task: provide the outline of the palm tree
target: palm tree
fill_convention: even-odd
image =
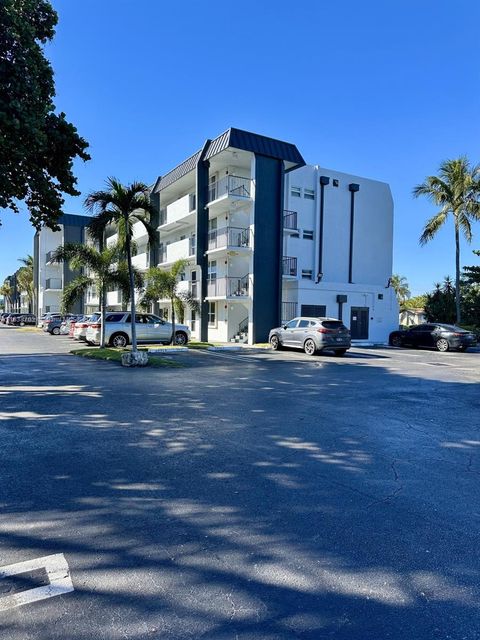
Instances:
[[[31,313],[33,304],[34,292],[34,260],[31,255],[27,255],[27,257],[18,259],[24,266],[19,269],[17,273],[17,284],[20,292],[25,293],[27,296],[29,304],[29,312]]]
[[[461,323],[460,297],[460,232],[469,243],[472,237],[471,221],[480,219],[480,165],[471,166],[467,158],[463,156],[457,159],[447,160],[441,163],[438,176],[428,176],[424,182],[416,186],[413,191],[414,197],[425,196],[440,209],[426,224],[420,237],[420,244],[424,245],[434,238],[436,234],[446,221],[450,213],[453,217],[455,235],[456,257],[455,299],[456,307],[456,323]]]
[[[140,182],[135,182],[129,185],[124,185],[114,178],[107,178],[107,190],[93,192],[88,195],[84,203],[87,210],[91,213],[95,214],[89,226],[90,233],[95,240],[102,242],[106,228],[110,225],[114,225],[118,233],[118,243],[126,255],[130,286],[131,320],[132,352],[137,354],[137,344],[135,320],[135,281],[132,257],[135,246],[133,238],[134,224],[139,223],[144,228],[148,236],[150,245],[155,241],[155,231],[150,222],[151,217],[156,211],[149,198],[147,185]]]
[[[390,286],[394,289],[399,304],[401,307],[410,296],[410,291],[408,287],[408,283],[405,277],[397,274],[393,274],[390,279]]]
[[[100,346],[105,347],[105,321],[106,309],[105,298],[108,287],[112,286],[121,290],[127,301],[130,295],[130,282],[129,273],[125,262],[120,261],[122,254],[121,247],[117,244],[98,250],[94,246],[74,243],[68,243],[57,248],[52,257],[52,262],[68,262],[73,270],[84,270],[88,273],[81,273],[64,288],[62,299],[62,308],[67,312],[74,302],[85,295],[89,287],[94,287],[99,293],[101,304],[101,337]],[[142,286],[143,280],[140,274],[134,269],[134,280],[137,287]]]
[[[175,311],[176,307],[187,305],[196,312],[200,314],[200,305],[197,299],[193,297],[190,292],[180,292],[177,290],[181,275],[189,263],[189,259],[180,259],[175,262],[169,270],[156,267],[151,267],[147,272],[147,284],[142,304],[146,305],[162,298],[168,298],[171,304],[172,324],[172,332],[171,343],[174,344],[175,340]]]
[[[7,302],[10,309],[11,305],[11,298],[13,291],[13,290],[6,280],[1,287],[0,285],[0,293],[4,298],[4,304],[5,310],[6,312]]]

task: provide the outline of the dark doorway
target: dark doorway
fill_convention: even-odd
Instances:
[[[351,339],[368,339],[369,325],[369,307],[351,307],[351,319],[350,323]]]

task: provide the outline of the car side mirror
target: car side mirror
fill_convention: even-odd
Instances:
[[[286,331],[287,327],[287,324],[285,324],[284,326],[283,324],[283,329],[285,329]]]

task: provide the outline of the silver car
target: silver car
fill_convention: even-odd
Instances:
[[[312,356],[316,353],[325,350],[332,350],[336,356],[343,356],[351,345],[351,338],[349,330],[337,319],[329,318],[297,317],[280,327],[271,330],[269,334],[269,343],[275,351],[285,347],[291,347],[305,350],[306,354]]]
[[[172,336],[172,324],[157,316],[152,314],[139,313],[135,315],[136,334],[138,342],[155,342],[170,343]],[[127,312],[107,312],[105,327],[105,343],[115,347],[124,347],[131,343],[131,314]],[[100,318],[95,321],[86,330],[86,341],[92,344],[100,344],[101,330]],[[190,329],[184,325],[175,323],[175,345],[185,345],[190,339]]]

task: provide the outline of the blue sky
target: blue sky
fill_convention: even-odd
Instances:
[[[480,5],[476,0],[346,0],[337,3],[324,0],[245,0],[239,4],[186,0],[174,4],[152,0],[53,0],[60,17],[55,41],[46,48],[56,74],[57,104],[90,143],[91,162],[75,164],[81,196],[102,186],[105,176],[113,175],[126,182],[137,178],[149,183],[198,149],[204,141],[233,126],[294,142],[308,162],[390,183],[395,203],[394,272],[406,276],[414,295],[431,289],[434,282],[454,273],[453,227],[449,223],[432,243],[421,249],[417,241],[425,221],[434,211],[426,201],[412,200],[412,187],[436,171],[441,160],[463,154],[480,163],[480,100],[478,28]],[[33,232],[26,213],[17,216],[3,211],[0,232],[0,279],[18,268],[17,258],[32,251]],[[463,246],[462,265],[478,262],[471,249],[480,247],[480,223],[476,224],[473,244]],[[64,211],[80,214],[82,198],[68,198]]]

